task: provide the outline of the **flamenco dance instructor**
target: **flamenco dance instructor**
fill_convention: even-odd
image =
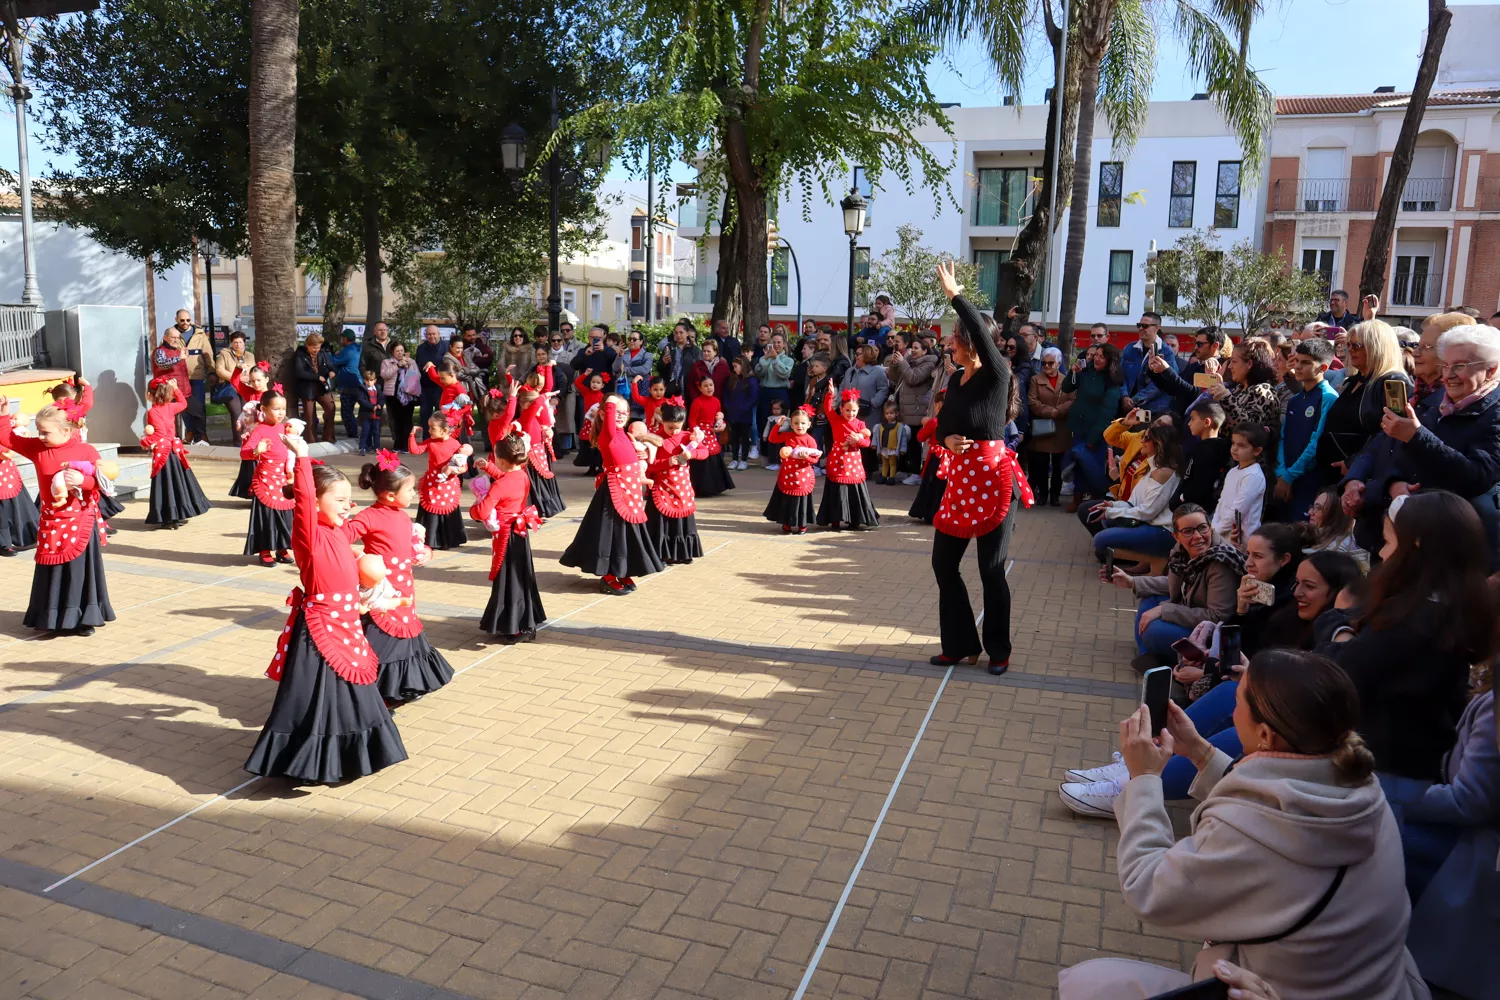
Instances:
[[[949,378],[944,403],[937,417],[936,439],[952,452],[945,491],[935,519],[932,565],[939,591],[941,653],[930,658],[934,665],[949,666],[962,660],[975,664],[982,645],[959,565],[971,539],[976,539],[984,606],[982,650],[989,655],[988,673],[998,675],[1007,671],[1011,652],[1010,627],[1011,597],[1005,570],[1012,524],[1012,497],[1017,488],[1025,499],[1030,492],[1014,454],[1002,441],[1005,427],[1019,406],[1010,366],[994,342],[991,322],[961,296],[951,263],[938,265],[940,286],[958,314],[950,345],[953,363],[963,370],[961,376]]]

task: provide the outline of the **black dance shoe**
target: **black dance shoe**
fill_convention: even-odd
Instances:
[[[987,671],[990,675],[997,676],[1003,675],[1008,671],[1009,665],[1009,660],[997,661],[992,659],[987,667]]]

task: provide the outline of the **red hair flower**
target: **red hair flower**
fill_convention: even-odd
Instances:
[[[493,387],[489,389],[488,394],[490,398],[501,399],[504,395],[500,389]]]
[[[272,391],[278,394],[284,394],[283,386],[282,383],[276,382],[271,387],[271,391]]]
[[[797,412],[803,413],[811,419],[816,418],[816,411],[814,407],[804,403],[797,408]]]
[[[85,412],[81,404],[72,399],[65,399],[53,404],[69,422],[76,424],[81,423],[85,416]]]
[[[169,376],[158,376],[152,378],[148,384],[148,391],[154,390],[160,386],[169,383],[173,381]]]
[[[394,451],[387,449],[379,449],[377,452],[377,468],[381,471],[394,471],[400,467],[400,460],[398,456]]]
[[[257,362],[254,367],[264,372],[269,373],[270,371],[270,366],[268,361],[262,360]]]
[[[684,398],[679,395],[668,397],[663,400],[663,405],[667,405],[679,407],[684,407],[686,406]]]
[[[842,391],[840,398],[842,402],[857,401],[861,398],[858,388],[849,388]]]

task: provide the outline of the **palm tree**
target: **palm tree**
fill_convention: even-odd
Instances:
[[[297,64],[300,8],[298,0],[253,0],[251,15],[251,77],[248,98],[248,118],[250,143],[249,230],[252,251],[256,344],[259,356],[275,362],[290,354],[296,342],[296,198],[294,174],[297,103]]]

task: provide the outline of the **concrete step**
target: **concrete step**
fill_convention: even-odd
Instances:
[[[151,455],[142,453],[119,454],[119,444],[109,443],[89,442],[99,454],[101,459],[113,461],[119,465],[119,475],[115,482],[117,498],[123,502],[135,498],[146,498],[149,494]],[[13,458],[17,465],[24,485],[36,495],[38,491],[35,469],[31,461],[16,453]]]

